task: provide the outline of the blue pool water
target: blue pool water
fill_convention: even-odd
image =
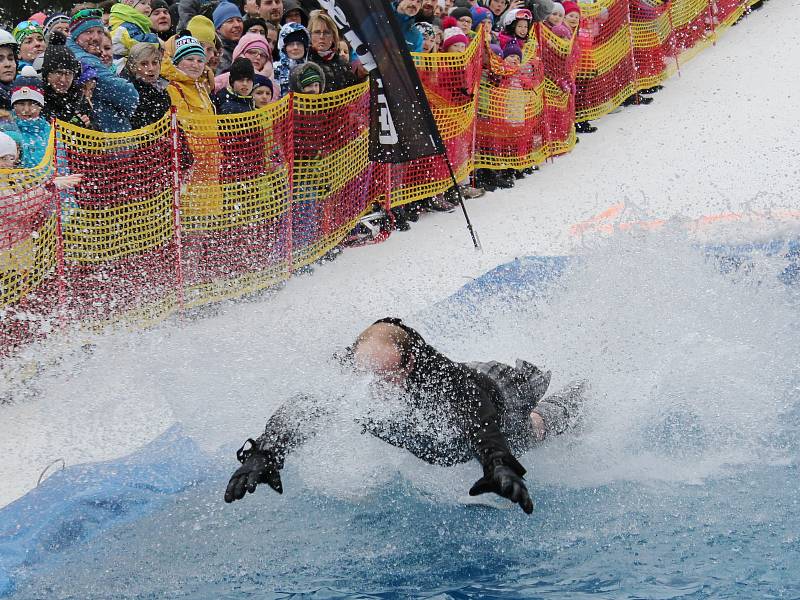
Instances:
[[[164,598],[433,598],[437,599],[596,598],[800,598],[800,363],[798,345],[797,243],[774,242],[746,247],[697,248],[678,239],[633,237],[586,250],[580,259],[534,257],[503,265],[410,321],[457,359],[527,357],[554,370],[554,386],[581,375],[593,384],[582,431],[552,440],[522,457],[536,504],[532,517],[498,501],[495,507],[464,505],[465,492],[480,473],[476,465],[435,468],[347,428],[315,441],[286,464],[282,497],[266,489],[228,507],[220,499],[232,467],[229,449],[206,456],[178,427],[125,464],[66,471],[50,478],[42,488],[0,512],[0,574],[9,577],[9,598],[141,599]]]

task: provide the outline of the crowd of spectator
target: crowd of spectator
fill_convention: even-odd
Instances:
[[[37,165],[45,153],[52,118],[102,132],[123,132],[144,127],[161,119],[172,105],[181,113],[230,114],[256,110],[292,92],[311,94],[340,90],[364,81],[368,74],[330,17],[315,0],[136,0],[76,4],[68,13],[36,14],[17,24],[12,31],[0,30],[0,130],[17,143],[16,166],[27,168]],[[523,63],[523,48],[537,21],[560,37],[571,38],[580,24],[580,8],[572,0],[398,0],[392,5],[408,48],[415,53],[463,53],[483,25],[488,44],[506,65],[505,82],[510,86],[528,90],[534,85],[530,66]],[[406,230],[422,211],[452,211],[460,194],[471,198],[499,188],[508,188],[532,170],[503,172],[479,171],[471,186],[466,180],[443,195],[394,212],[394,227]],[[590,132],[595,128],[585,122],[579,131]],[[9,147],[3,136],[0,147]]]

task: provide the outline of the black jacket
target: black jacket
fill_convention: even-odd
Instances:
[[[74,83],[65,94],[56,93],[49,84],[44,84],[44,91],[45,105],[41,115],[48,121],[53,118],[84,128],[94,128],[94,114],[91,106],[84,96],[81,87]],[[90,119],[90,124],[86,125],[81,117],[83,114]]]
[[[366,418],[360,420],[364,430],[391,444],[405,449],[430,464],[449,465],[466,462],[476,457],[483,467],[498,457],[521,477],[526,471],[512,454],[506,435],[501,429],[502,410],[506,407],[501,390],[491,378],[464,364],[454,362],[426,343],[420,334],[397,319],[385,319],[378,322],[389,322],[403,328],[410,335],[414,366],[406,381],[405,397],[408,403],[402,414],[393,416],[391,421]],[[314,434],[326,409],[311,397],[299,397],[279,408],[268,421],[264,434],[255,441],[258,448],[273,455],[281,469],[286,454]]]
[[[214,103],[217,108],[217,113],[221,115],[228,114],[234,114],[246,112],[254,110],[252,97],[243,97],[236,94],[225,88],[213,96]]]
[[[341,58],[336,52],[330,60],[325,60],[312,48],[309,53],[309,60],[315,63],[322,69],[325,76],[325,92],[331,92],[340,90],[354,85],[358,83],[358,79],[348,63]]]
[[[126,72],[125,75],[129,81],[133,84],[139,94],[139,102],[135,111],[130,119],[131,125],[133,129],[138,129],[156,122],[162,118],[166,112],[170,109],[171,103],[170,97],[165,88],[166,82],[162,80],[158,80],[155,84],[149,84],[137,78]]]

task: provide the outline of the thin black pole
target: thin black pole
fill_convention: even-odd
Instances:
[[[464,199],[461,189],[458,184],[452,166],[446,153],[445,152],[442,156],[447,164],[453,185],[456,189],[463,214],[466,221],[467,227],[472,239],[475,249],[482,250],[482,248],[476,232],[473,228],[465,206]]]

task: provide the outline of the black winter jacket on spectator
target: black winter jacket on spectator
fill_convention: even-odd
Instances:
[[[322,70],[325,76],[325,92],[331,92],[340,90],[354,85],[359,82],[349,64],[340,57],[337,52],[333,53],[331,59],[327,60],[312,48],[309,53],[309,60],[319,66]]]
[[[11,110],[11,105],[10,101],[11,93],[11,84],[4,84],[0,82],[0,109]]]
[[[252,96],[244,97],[236,94],[226,88],[214,95],[213,100],[217,108],[217,114],[235,114],[254,110]]]
[[[48,84],[44,84],[45,106],[41,115],[47,120],[54,118],[77,126],[91,129],[95,128],[93,108],[83,95],[82,87],[74,83],[67,92],[63,94],[58,93]],[[84,121],[83,116],[88,117],[88,124]]]
[[[139,129],[160,120],[169,109],[171,105],[171,101],[166,89],[167,81],[160,78],[154,85],[132,76],[127,70],[122,73],[133,85],[139,94],[139,102],[135,111],[130,119],[132,129]]]

